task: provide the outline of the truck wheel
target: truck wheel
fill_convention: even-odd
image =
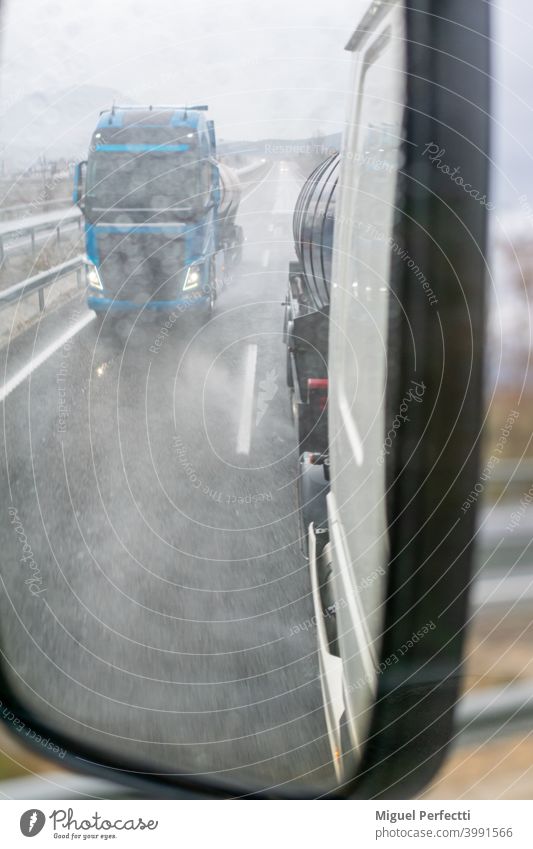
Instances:
[[[237,265],[242,262],[243,244],[244,238],[243,231],[242,227],[237,225],[235,228],[235,239],[232,252],[232,264]]]
[[[299,405],[296,401],[296,393],[292,385],[289,389],[289,414],[291,418],[292,423],[296,429],[296,437],[298,441],[298,455],[300,455],[300,443],[298,437],[299,436],[298,429],[298,421],[299,411],[298,409]]]
[[[206,303],[202,305],[200,312],[200,322],[202,325],[208,323],[212,317],[214,312],[215,300],[214,289],[210,288],[209,299]]]
[[[237,265],[241,264],[242,260],[243,249],[242,248],[242,244],[238,244],[238,245],[234,247],[233,251],[232,262],[233,265]]]
[[[207,303],[202,306],[201,315],[201,323],[203,324],[208,322],[211,318],[214,311],[216,299],[216,266],[213,258],[210,263],[209,282],[209,299]]]
[[[286,380],[288,388],[292,390],[294,388],[291,359],[289,349],[287,346],[286,361]]]

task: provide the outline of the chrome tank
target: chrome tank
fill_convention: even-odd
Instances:
[[[323,309],[329,305],[336,189],[338,180],[339,154],[335,153],[319,165],[307,179],[298,197],[293,218],[293,233],[296,252],[302,268],[308,297],[317,309]]]

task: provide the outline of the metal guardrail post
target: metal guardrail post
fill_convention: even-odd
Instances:
[[[519,733],[525,728],[530,729],[533,718],[533,682],[526,680],[500,687],[494,687],[472,691],[461,698],[458,704],[455,721],[457,733],[459,737],[455,745],[469,745],[481,742],[488,742],[502,736]]]
[[[33,201],[6,207],[0,207],[0,220],[4,220],[13,214],[19,213],[26,214],[28,210],[33,210],[41,208],[45,209],[49,207],[68,208],[71,204],[71,199],[68,197],[58,199],[54,199],[39,201]]]
[[[77,209],[62,211],[49,220],[40,221],[35,217],[31,217],[24,221],[12,222],[19,225],[11,227],[8,222],[4,227],[0,221],[0,240],[4,243],[6,239],[10,240],[10,247],[15,247],[17,241],[27,234],[30,238],[32,251],[35,252],[36,236],[36,232],[56,231],[57,239],[59,241],[61,237],[61,230],[65,225],[72,224],[77,220],[79,230],[82,226],[82,217]],[[0,260],[6,251],[4,244],[2,244],[2,253],[0,253]]]
[[[43,290],[58,279],[73,273],[81,274],[81,270],[86,260],[83,254],[67,261],[14,285],[7,289],[0,292],[0,310],[5,308],[35,293],[39,293],[39,303],[41,310],[44,309],[44,297]]]

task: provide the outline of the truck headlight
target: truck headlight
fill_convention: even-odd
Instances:
[[[189,290],[198,287],[201,281],[201,274],[199,266],[190,266],[185,277],[185,281],[183,286],[183,290]]]
[[[102,282],[101,281],[97,270],[95,266],[91,266],[87,272],[87,282],[89,286],[103,290]]]

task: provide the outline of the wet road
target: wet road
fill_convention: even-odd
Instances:
[[[299,184],[286,163],[276,163],[244,199],[238,216],[246,235],[243,260],[219,296],[212,321],[200,327],[177,322],[164,334],[164,316],[137,324],[121,319],[101,335],[79,295],[14,341],[0,356],[4,394],[3,510],[0,535],[3,552],[2,637],[17,689],[48,722],[112,753],[127,754],[155,767],[257,782],[264,788],[295,780],[310,784],[328,782],[332,776],[322,708],[308,570],[300,552],[294,479],[297,469],[295,436],[289,413],[281,329],[288,263],[293,256],[291,219]],[[45,360],[28,374],[31,355]],[[26,543],[34,560],[21,561]]]

